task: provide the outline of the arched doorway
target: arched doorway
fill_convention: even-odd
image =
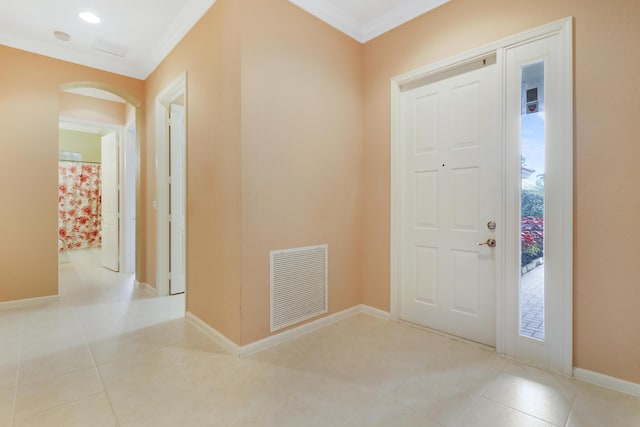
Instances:
[[[76,128],[81,131],[91,129],[103,135],[112,132],[119,136],[115,140],[114,152],[117,153],[114,182],[116,200],[112,202],[116,209],[115,214],[111,215],[115,220],[115,237],[117,246],[115,263],[109,268],[135,274],[135,279],[138,283],[142,268],[142,228],[135,220],[137,212],[141,212],[140,195],[140,132],[141,126],[140,101],[118,88],[104,83],[84,81],[68,83],[60,85],[60,102],[59,115],[60,123],[67,127]],[[119,111],[113,114],[114,109]]]

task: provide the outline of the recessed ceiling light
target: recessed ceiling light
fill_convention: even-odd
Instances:
[[[92,12],[86,11],[84,12],[79,13],[79,17],[85,21],[94,24],[96,24],[100,22],[100,18]]]
[[[70,35],[64,32],[60,31],[54,31],[54,36],[58,39],[62,41],[66,42],[70,40]]]

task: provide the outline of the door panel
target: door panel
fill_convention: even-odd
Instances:
[[[113,132],[102,137],[101,145],[102,179],[102,241],[101,258],[102,266],[114,271],[119,271],[119,204],[118,181],[118,146],[117,133]]]
[[[472,315],[478,315],[480,311],[479,309],[478,292],[479,287],[478,280],[478,256],[477,252],[471,252],[452,250],[453,264],[453,277],[452,298],[451,305],[452,309],[461,313]]]
[[[416,300],[434,306],[438,306],[438,287],[437,276],[438,254],[437,249],[432,247],[415,247],[416,291]]]
[[[439,98],[437,93],[432,94],[416,99],[415,104],[415,112],[416,122],[415,120],[416,132],[416,154],[434,152],[438,151],[438,133],[439,135],[438,108]],[[418,121],[417,118],[422,118]]]
[[[479,231],[478,223],[479,211],[479,172],[478,168],[466,168],[462,169],[454,169],[451,171],[453,184],[453,203],[450,205],[453,211],[452,220],[453,218],[453,229],[457,231]]]
[[[404,193],[403,210],[401,276],[401,318],[405,320],[495,347],[495,258],[493,249],[477,244],[495,236],[486,227],[487,221],[496,220],[499,160],[491,157],[497,140],[496,65],[486,67],[429,84],[403,93],[403,121],[406,169],[403,180]]]
[[[452,131],[452,149],[459,149],[478,146],[478,129],[480,112],[477,107],[480,105],[479,92],[479,82],[475,82],[452,88],[452,99],[453,103],[452,107],[453,111],[454,125],[450,130]]]
[[[438,187],[438,177],[437,172],[431,171],[421,172],[416,174],[416,227],[423,228],[429,228],[434,229],[438,227],[438,205],[437,201]]]

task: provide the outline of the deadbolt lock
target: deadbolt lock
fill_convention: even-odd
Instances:
[[[487,224],[487,228],[490,230],[495,230],[496,228],[496,222],[494,221],[489,221]]]
[[[478,243],[478,246],[486,245],[490,247],[496,247],[496,240],[492,238],[490,238],[485,242]]]

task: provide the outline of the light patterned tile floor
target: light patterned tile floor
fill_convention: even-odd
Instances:
[[[184,296],[157,298],[133,286],[133,277],[99,269],[95,251],[73,253],[74,263],[66,254],[60,269],[61,299],[60,303],[0,312],[0,427],[42,426],[238,426],[355,427],[359,426],[488,427],[640,427],[640,399],[597,387],[513,362],[478,347],[403,324],[395,323],[360,314],[245,359],[234,358],[184,320]]]

